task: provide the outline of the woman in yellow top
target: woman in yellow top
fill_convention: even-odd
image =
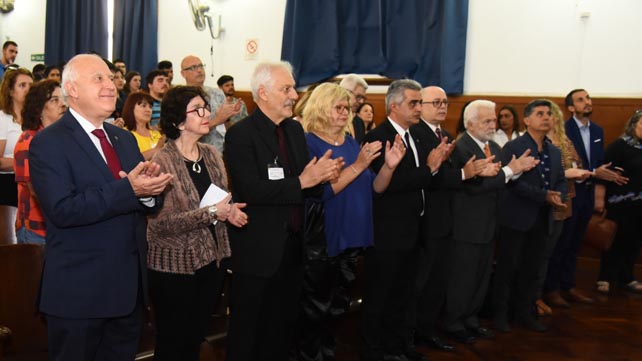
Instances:
[[[159,131],[151,129],[150,124],[152,113],[153,98],[148,93],[139,92],[137,93],[131,93],[127,98],[122,111],[122,116],[126,128],[132,132],[136,139],[140,151],[146,160],[150,160],[158,149],[162,148],[165,138],[161,135]]]

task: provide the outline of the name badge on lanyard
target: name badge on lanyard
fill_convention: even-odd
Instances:
[[[278,157],[276,157],[273,163],[267,165],[268,179],[271,180],[277,180],[284,179],[284,170],[278,163]]]

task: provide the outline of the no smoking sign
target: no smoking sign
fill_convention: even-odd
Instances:
[[[258,39],[247,39],[245,42],[245,60],[255,60],[257,57],[259,48],[259,44]]]

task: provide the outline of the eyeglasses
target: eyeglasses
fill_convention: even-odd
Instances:
[[[205,67],[205,65],[201,63],[202,64],[199,64],[193,65],[182,69],[185,71],[196,71],[200,69],[204,69]]]
[[[205,115],[205,111],[206,109],[208,113],[211,113],[211,108],[209,104],[204,105],[206,106],[196,108],[186,112],[185,114],[196,113],[200,117],[204,117]]]
[[[335,111],[339,114],[345,113],[349,113],[350,111],[350,107],[343,105],[338,105],[333,107]]]
[[[354,91],[350,90],[347,90],[354,95],[357,102],[362,103],[360,102],[365,102],[366,98],[366,96],[360,94],[356,94]]]
[[[436,108],[440,107],[441,106],[446,106],[446,108],[449,104],[449,101],[444,99],[445,100],[434,99],[436,100],[430,101],[425,101],[421,103],[424,104],[431,104]]]

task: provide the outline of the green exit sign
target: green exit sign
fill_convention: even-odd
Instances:
[[[45,58],[44,59],[44,54],[31,54],[31,56],[30,57],[32,62],[44,62]]]

